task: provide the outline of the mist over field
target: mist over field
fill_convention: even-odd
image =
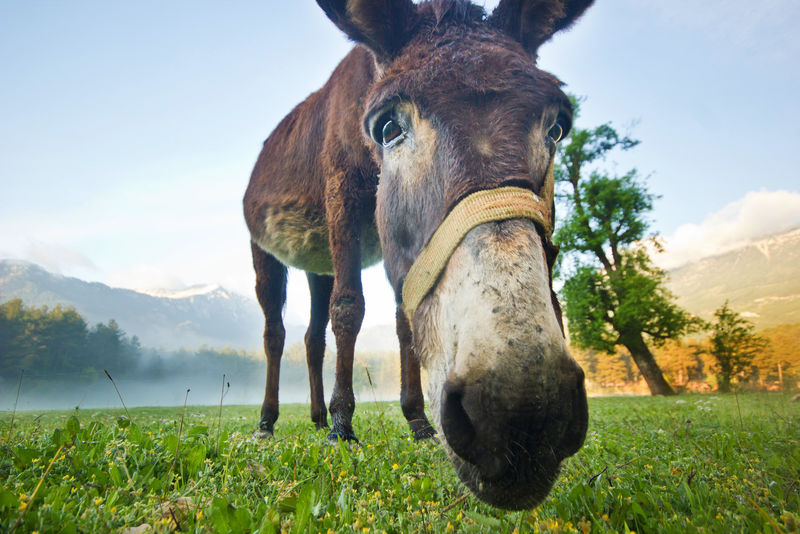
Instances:
[[[218,405],[223,394],[223,405],[253,405],[253,420],[257,420],[265,386],[265,362],[245,362],[254,369],[225,374],[225,383],[223,391],[223,372],[193,372],[191,365],[186,365],[182,373],[174,372],[161,376],[144,376],[140,373],[122,374],[110,372],[126,407],[159,406],[182,406],[185,399],[189,406]],[[122,408],[120,398],[111,381],[100,371],[99,376],[60,379],[56,377],[40,378],[31,376],[34,372],[25,370],[16,405],[16,410]],[[399,360],[394,375],[395,359],[386,358],[387,369],[381,369],[377,362],[356,362],[354,372],[356,402],[362,402],[395,400],[399,398]],[[279,397],[281,403],[310,403],[309,388],[305,362],[283,361]],[[14,408],[20,377],[0,376],[0,411],[10,411]],[[324,370],[326,403],[333,389],[333,370],[336,357],[329,357]],[[374,385],[370,384],[364,368],[368,368]]]
[[[222,374],[217,377],[187,373],[180,376],[152,379],[115,377],[114,381],[127,407],[162,406],[182,406],[188,389],[187,405],[204,406],[219,405],[222,389]],[[104,376],[93,382],[78,380],[61,381],[57,380],[23,380],[16,407],[17,411],[27,410],[117,408],[123,408],[113,384]],[[260,404],[263,400],[265,375],[227,377],[223,405],[253,405],[253,420],[257,422]],[[293,383],[281,380],[280,403],[310,403],[308,384]],[[2,377],[0,395],[0,411],[10,411],[14,409],[18,381]],[[399,391],[376,387],[374,391],[362,390],[356,392],[356,402],[392,400],[399,398]],[[332,391],[333,382],[326,380],[326,403]]]
[[[257,419],[265,388],[266,358],[260,352],[202,347],[194,350],[164,351],[138,347],[131,344],[130,338],[122,337],[118,354],[110,358],[111,351],[101,352],[102,358],[91,359],[92,347],[79,368],[64,368],[45,351],[23,362],[22,373],[19,367],[7,366],[0,370],[0,411],[18,410],[121,408],[120,394],[126,406],[182,406],[185,400],[188,405],[219,405],[221,395],[224,405],[253,405],[253,420]],[[353,381],[357,402],[399,399],[399,356],[392,351],[355,352]],[[310,403],[309,386],[304,346],[299,342],[286,347],[282,358],[279,397],[281,403]],[[333,389],[335,364],[335,355],[328,350],[323,366],[326,403]],[[109,371],[114,383],[104,373]],[[93,329],[89,336],[97,335]]]
[[[222,377],[188,375],[157,379],[137,379],[115,378],[116,385],[127,407],[159,406],[181,406],[189,389],[187,404],[192,405],[218,405],[220,401]],[[38,381],[27,384],[23,379],[17,410],[121,408],[122,404],[111,382],[104,377],[92,383],[80,381]],[[253,421],[258,419],[258,407],[263,399],[264,389],[263,378],[259,380],[242,377],[231,377],[229,386],[223,400],[224,404],[253,404]],[[289,385],[281,388],[280,399],[282,403],[309,403],[308,388]],[[0,394],[0,410],[10,411],[14,407],[17,385],[3,379],[3,390]]]

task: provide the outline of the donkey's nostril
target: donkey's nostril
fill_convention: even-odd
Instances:
[[[464,392],[464,381],[448,379],[444,384],[441,402],[441,425],[448,443],[455,453],[470,463],[476,463],[477,458],[476,449],[476,430],[462,403]]]
[[[504,458],[493,453],[481,439],[478,433],[486,429],[476,428],[477,419],[476,414],[470,415],[463,404],[467,389],[463,381],[451,378],[445,382],[442,393],[441,406],[441,424],[445,439],[452,450],[463,460],[477,467],[483,478],[487,480],[493,480],[498,478],[504,473],[508,466]]]

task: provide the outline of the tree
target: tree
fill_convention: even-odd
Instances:
[[[716,362],[716,369],[719,392],[729,392],[733,378],[738,375],[749,370],[754,358],[768,347],[768,343],[766,339],[754,333],[754,325],[729,308],[727,300],[714,314],[715,319],[711,326],[712,333],[707,346],[700,349],[712,356]]]
[[[26,335],[26,311],[21,300],[17,298],[0,304],[0,380],[9,379],[17,375],[23,366],[22,361],[25,354],[31,351],[30,342]]]
[[[613,354],[617,345],[625,346],[654,395],[673,394],[647,343],[659,345],[669,339],[677,338],[699,327],[699,321],[677,306],[674,297],[664,286],[665,272],[653,264],[642,241],[648,240],[657,246],[655,236],[647,236],[649,224],[645,216],[651,210],[654,196],[649,193],[634,169],[621,176],[612,176],[596,168],[590,169],[591,164],[604,159],[613,149],[630,150],[640,142],[619,134],[608,122],[593,129],[574,128],[566,141],[558,146],[558,163],[554,169],[558,199],[567,212],[554,237],[563,254],[558,271],[565,280],[563,291],[570,334],[577,346]],[[580,102],[573,98],[576,119]],[[564,256],[572,263],[565,263]]]
[[[706,368],[706,364],[697,352],[692,344],[684,343],[679,340],[668,342],[655,353],[656,358],[667,379],[674,385],[688,386],[689,382],[694,381],[699,382],[705,378],[704,369]]]
[[[106,369],[117,373],[126,371],[128,367],[127,363],[124,359],[124,352],[125,334],[114,319],[111,319],[108,324],[98,323],[88,332],[87,339],[88,354],[90,359],[90,366],[99,371]]]
[[[38,336],[41,341],[40,353],[48,373],[66,375],[79,371],[81,359],[85,353],[87,332],[87,323],[83,318],[74,308],[57,305],[50,311],[42,314],[37,326]]]
[[[769,349],[757,355],[752,363],[759,368],[759,377],[766,384],[771,383],[782,388],[791,387],[798,382],[800,367],[800,323],[785,324],[763,330],[759,333],[769,341]]]

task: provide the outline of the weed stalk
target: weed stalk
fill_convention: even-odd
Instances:
[[[736,402],[740,426],[740,431],[743,431],[743,421],[740,404],[739,402],[738,393],[736,388],[734,388],[734,395]]]
[[[18,399],[20,394],[21,386],[22,381],[24,373],[24,369],[25,368],[21,369],[17,392],[16,396],[9,430],[9,435],[13,430],[13,428]]]
[[[784,531],[774,519],[760,506],[751,498],[747,496],[747,499],[756,509],[771,525],[779,534],[784,534]]]
[[[9,532],[12,534],[22,521],[26,512],[31,506],[38,492],[42,485],[44,480],[49,473],[53,465],[58,458],[64,447],[63,443],[58,449],[49,464],[39,481],[26,505],[22,510],[19,516]]]
[[[177,458],[180,446],[180,440],[182,436],[182,431],[184,424],[186,408],[188,400],[188,395],[190,391],[190,388],[187,388],[184,401],[182,413],[179,426],[178,440],[176,445],[176,449],[174,455]]]
[[[178,439],[177,441],[173,459],[167,474],[164,485],[164,494],[162,500],[166,495],[174,468],[178,455],[180,447],[180,442],[182,435],[182,430],[184,425],[184,421],[189,392],[191,388],[187,388],[181,417],[179,427]]]
[[[126,406],[119,390],[116,385],[114,380],[108,371],[104,368],[104,372],[114,387],[122,404],[128,418],[128,420],[132,422],[132,419]]]
[[[227,375],[223,374],[222,381],[221,393],[219,406],[218,419],[218,425],[216,445],[216,454],[219,455],[219,450],[221,427],[221,416],[223,399],[226,394],[225,386],[226,382],[226,376]],[[228,390],[229,391],[231,383],[227,382]]]

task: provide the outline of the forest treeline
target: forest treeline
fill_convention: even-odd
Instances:
[[[117,381],[162,384],[175,383],[177,389],[192,377],[203,377],[202,383],[214,385],[218,397],[220,380],[224,375],[232,388],[263,392],[265,376],[265,360],[262,352],[202,346],[198,348],[168,351],[142,346],[135,335],[127,335],[113,319],[91,326],[73,307],[27,307],[19,298],[0,304],[0,391],[7,395],[16,388],[21,373],[28,390],[57,393],[58,384],[87,387],[99,381],[106,381],[105,370]],[[393,353],[379,352],[357,352],[354,370],[354,389],[368,400],[399,397],[399,357]],[[281,370],[281,389],[299,391],[295,398],[304,399],[303,392],[309,389],[304,345],[297,343],[285,348]],[[323,369],[325,384],[332,388],[336,357],[328,350]]]
[[[800,385],[800,323],[792,323],[761,330],[757,333],[767,341],[766,348],[756,354],[748,368],[735,377],[737,386],[744,389],[765,390],[797,389]],[[655,357],[668,382],[680,391],[717,391],[717,381],[714,358],[702,349],[708,344],[706,337],[689,340],[669,341],[663,346],[654,350]],[[583,350],[573,347],[571,351],[584,370],[591,389],[596,393],[605,392],[647,392],[647,388],[629,354],[622,347],[614,354]]]

